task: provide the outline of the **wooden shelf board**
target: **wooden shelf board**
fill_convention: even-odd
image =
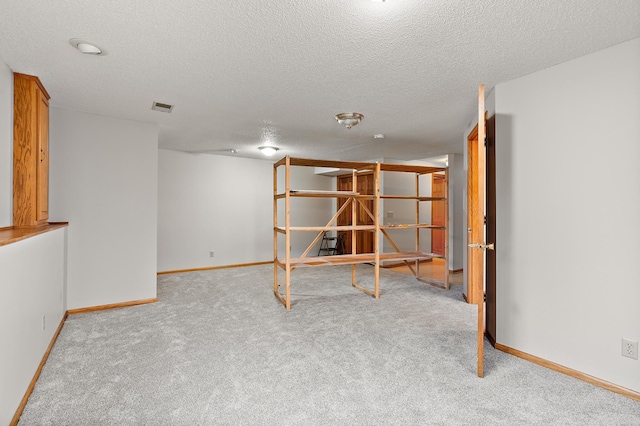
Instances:
[[[290,227],[290,231],[314,232],[329,231],[349,231],[353,230],[360,231],[375,231],[375,225],[358,225],[354,226],[350,225],[345,225],[341,226],[310,226],[306,227],[302,226]],[[401,229],[440,229],[444,230],[445,226],[426,224],[399,224],[397,225],[381,225],[380,229],[388,230]],[[275,227],[275,231],[282,234],[286,233],[285,229],[281,227]]]
[[[315,232],[328,231],[349,231],[353,230],[360,231],[375,231],[375,225],[358,225],[354,226],[350,225],[346,225],[344,226],[310,226],[306,227],[302,226],[290,227],[290,231],[311,231]],[[279,227],[275,228],[276,232],[284,233],[286,229]]]
[[[374,196],[361,194],[357,192],[349,191],[341,191],[303,190],[294,190],[290,190],[290,195],[296,197],[325,197],[364,198],[370,198]]]
[[[422,224],[400,224],[396,225],[382,225],[381,224],[380,229],[413,229],[419,228],[432,229],[440,229],[444,230],[445,228],[446,227],[440,225]]]
[[[326,160],[319,160],[298,158],[290,157],[290,166],[326,167],[333,168],[360,170],[375,170],[377,164],[366,162],[340,161]],[[410,172],[418,174],[427,174],[445,171],[446,167],[438,167],[414,165],[407,165],[380,163],[380,167],[381,171],[402,172]],[[274,164],[274,167],[285,166],[286,156]]]
[[[424,166],[404,164],[396,164],[380,163],[380,167],[381,171],[400,172],[409,172],[419,174],[427,174],[439,172],[446,170],[446,168],[440,167]]]
[[[334,197],[347,198],[372,199],[376,197],[373,195],[361,194],[356,192],[348,191],[323,191],[301,190],[290,190],[290,196],[293,197],[326,198],[336,198]],[[274,196],[277,199],[281,199],[285,198],[285,194],[281,193]]]
[[[53,222],[42,226],[26,228],[15,228],[11,227],[5,228],[0,228],[0,246],[7,245],[13,243],[47,232],[64,227],[68,226],[68,222]]]
[[[441,197],[424,197],[408,196],[386,195],[381,195],[380,198],[383,199],[390,199],[407,200],[428,201],[445,201],[448,199]]]
[[[307,159],[290,157],[290,166],[323,167],[345,169],[360,170],[375,170],[375,163],[344,161],[323,160]],[[273,165],[277,167],[285,165],[286,156]]]
[[[375,253],[353,254],[340,255],[320,256],[300,258],[291,258],[290,263],[292,267],[318,266],[331,266],[349,264],[354,264],[371,263],[375,262]],[[426,260],[435,257],[434,255],[422,252],[398,252],[394,253],[380,253],[379,258],[380,262],[387,261],[405,261]],[[283,268],[286,263],[281,259],[276,259],[276,263]]]

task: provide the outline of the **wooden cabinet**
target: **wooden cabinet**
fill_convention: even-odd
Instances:
[[[25,228],[42,226],[47,224],[48,217],[49,169],[49,95],[37,77],[18,73],[14,73],[14,152],[13,223],[14,228]]]

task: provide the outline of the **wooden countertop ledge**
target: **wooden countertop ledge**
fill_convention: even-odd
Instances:
[[[10,227],[0,228],[0,246],[8,245],[34,236],[58,229],[68,226],[68,222],[51,222],[45,225],[33,228],[18,228]]]

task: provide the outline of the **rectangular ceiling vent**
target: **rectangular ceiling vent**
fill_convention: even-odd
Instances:
[[[152,106],[152,110],[160,111],[161,112],[170,113],[172,110],[174,106],[169,104],[157,102],[154,101]]]

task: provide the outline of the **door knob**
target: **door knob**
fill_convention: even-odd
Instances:
[[[487,244],[479,244],[471,243],[473,244],[468,244],[468,247],[473,248],[479,248],[483,250],[494,250],[494,245],[493,243]]]

